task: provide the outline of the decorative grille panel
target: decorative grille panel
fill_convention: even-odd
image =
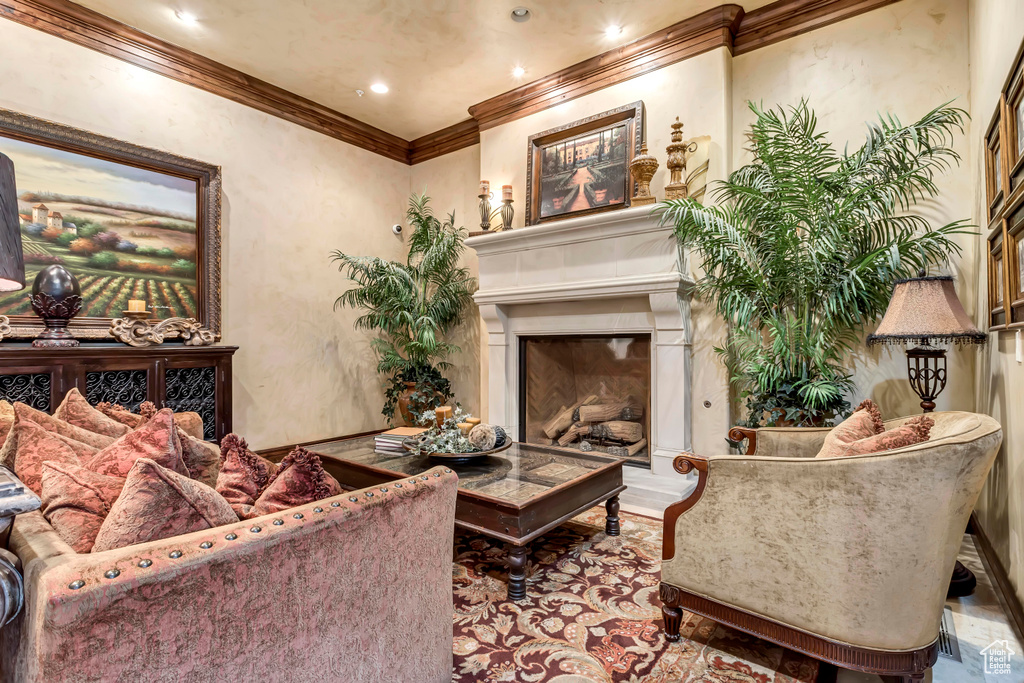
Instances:
[[[165,372],[166,393],[165,406],[177,412],[184,411],[193,411],[199,413],[203,420],[204,428],[204,439],[209,440],[215,439],[216,431],[216,367],[196,367],[194,368],[167,368]]]
[[[86,381],[85,396],[90,404],[95,405],[101,402],[108,402],[124,406],[133,412],[138,412],[139,405],[147,399],[148,379],[146,370],[119,370],[115,371],[95,371],[86,373]]]
[[[50,373],[29,373],[27,374],[18,374],[0,375],[0,399],[12,402],[20,401],[44,412],[51,413],[51,397],[52,379]]]

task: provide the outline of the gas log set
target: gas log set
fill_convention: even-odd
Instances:
[[[590,395],[571,406],[562,406],[551,419],[544,423],[541,429],[552,446],[577,447],[582,451],[598,451],[620,457],[634,457],[647,446],[645,431],[643,408],[630,397],[625,400],[613,400]]]

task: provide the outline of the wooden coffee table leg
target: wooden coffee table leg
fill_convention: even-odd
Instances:
[[[520,600],[526,598],[526,582],[527,546],[510,546],[508,552],[508,598],[511,600]]]
[[[606,534],[610,536],[618,536],[620,533],[619,508],[620,509],[618,494],[609,498],[606,502]]]

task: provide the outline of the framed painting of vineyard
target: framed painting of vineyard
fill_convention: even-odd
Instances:
[[[62,264],[79,279],[84,303],[70,327],[77,338],[107,339],[110,319],[122,316],[129,299],[143,299],[155,320],[173,317],[194,317],[220,337],[220,243],[221,179],[219,167],[172,154],[131,144],[0,108],[0,150],[14,161],[27,289],[0,295],[0,314],[9,316],[15,337],[35,337],[43,324],[32,313],[29,301],[31,284],[39,270],[50,264]]]

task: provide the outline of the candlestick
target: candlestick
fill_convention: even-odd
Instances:
[[[491,208],[489,192],[485,191],[479,195],[480,202],[479,207],[481,221],[480,226],[483,231],[489,231],[491,223]],[[481,185],[481,189],[483,190],[486,184],[485,180]]]
[[[503,200],[500,210],[500,214],[502,221],[502,231],[508,231],[512,229],[512,223],[514,215],[514,210],[512,206],[513,201],[510,195],[507,198]]]

